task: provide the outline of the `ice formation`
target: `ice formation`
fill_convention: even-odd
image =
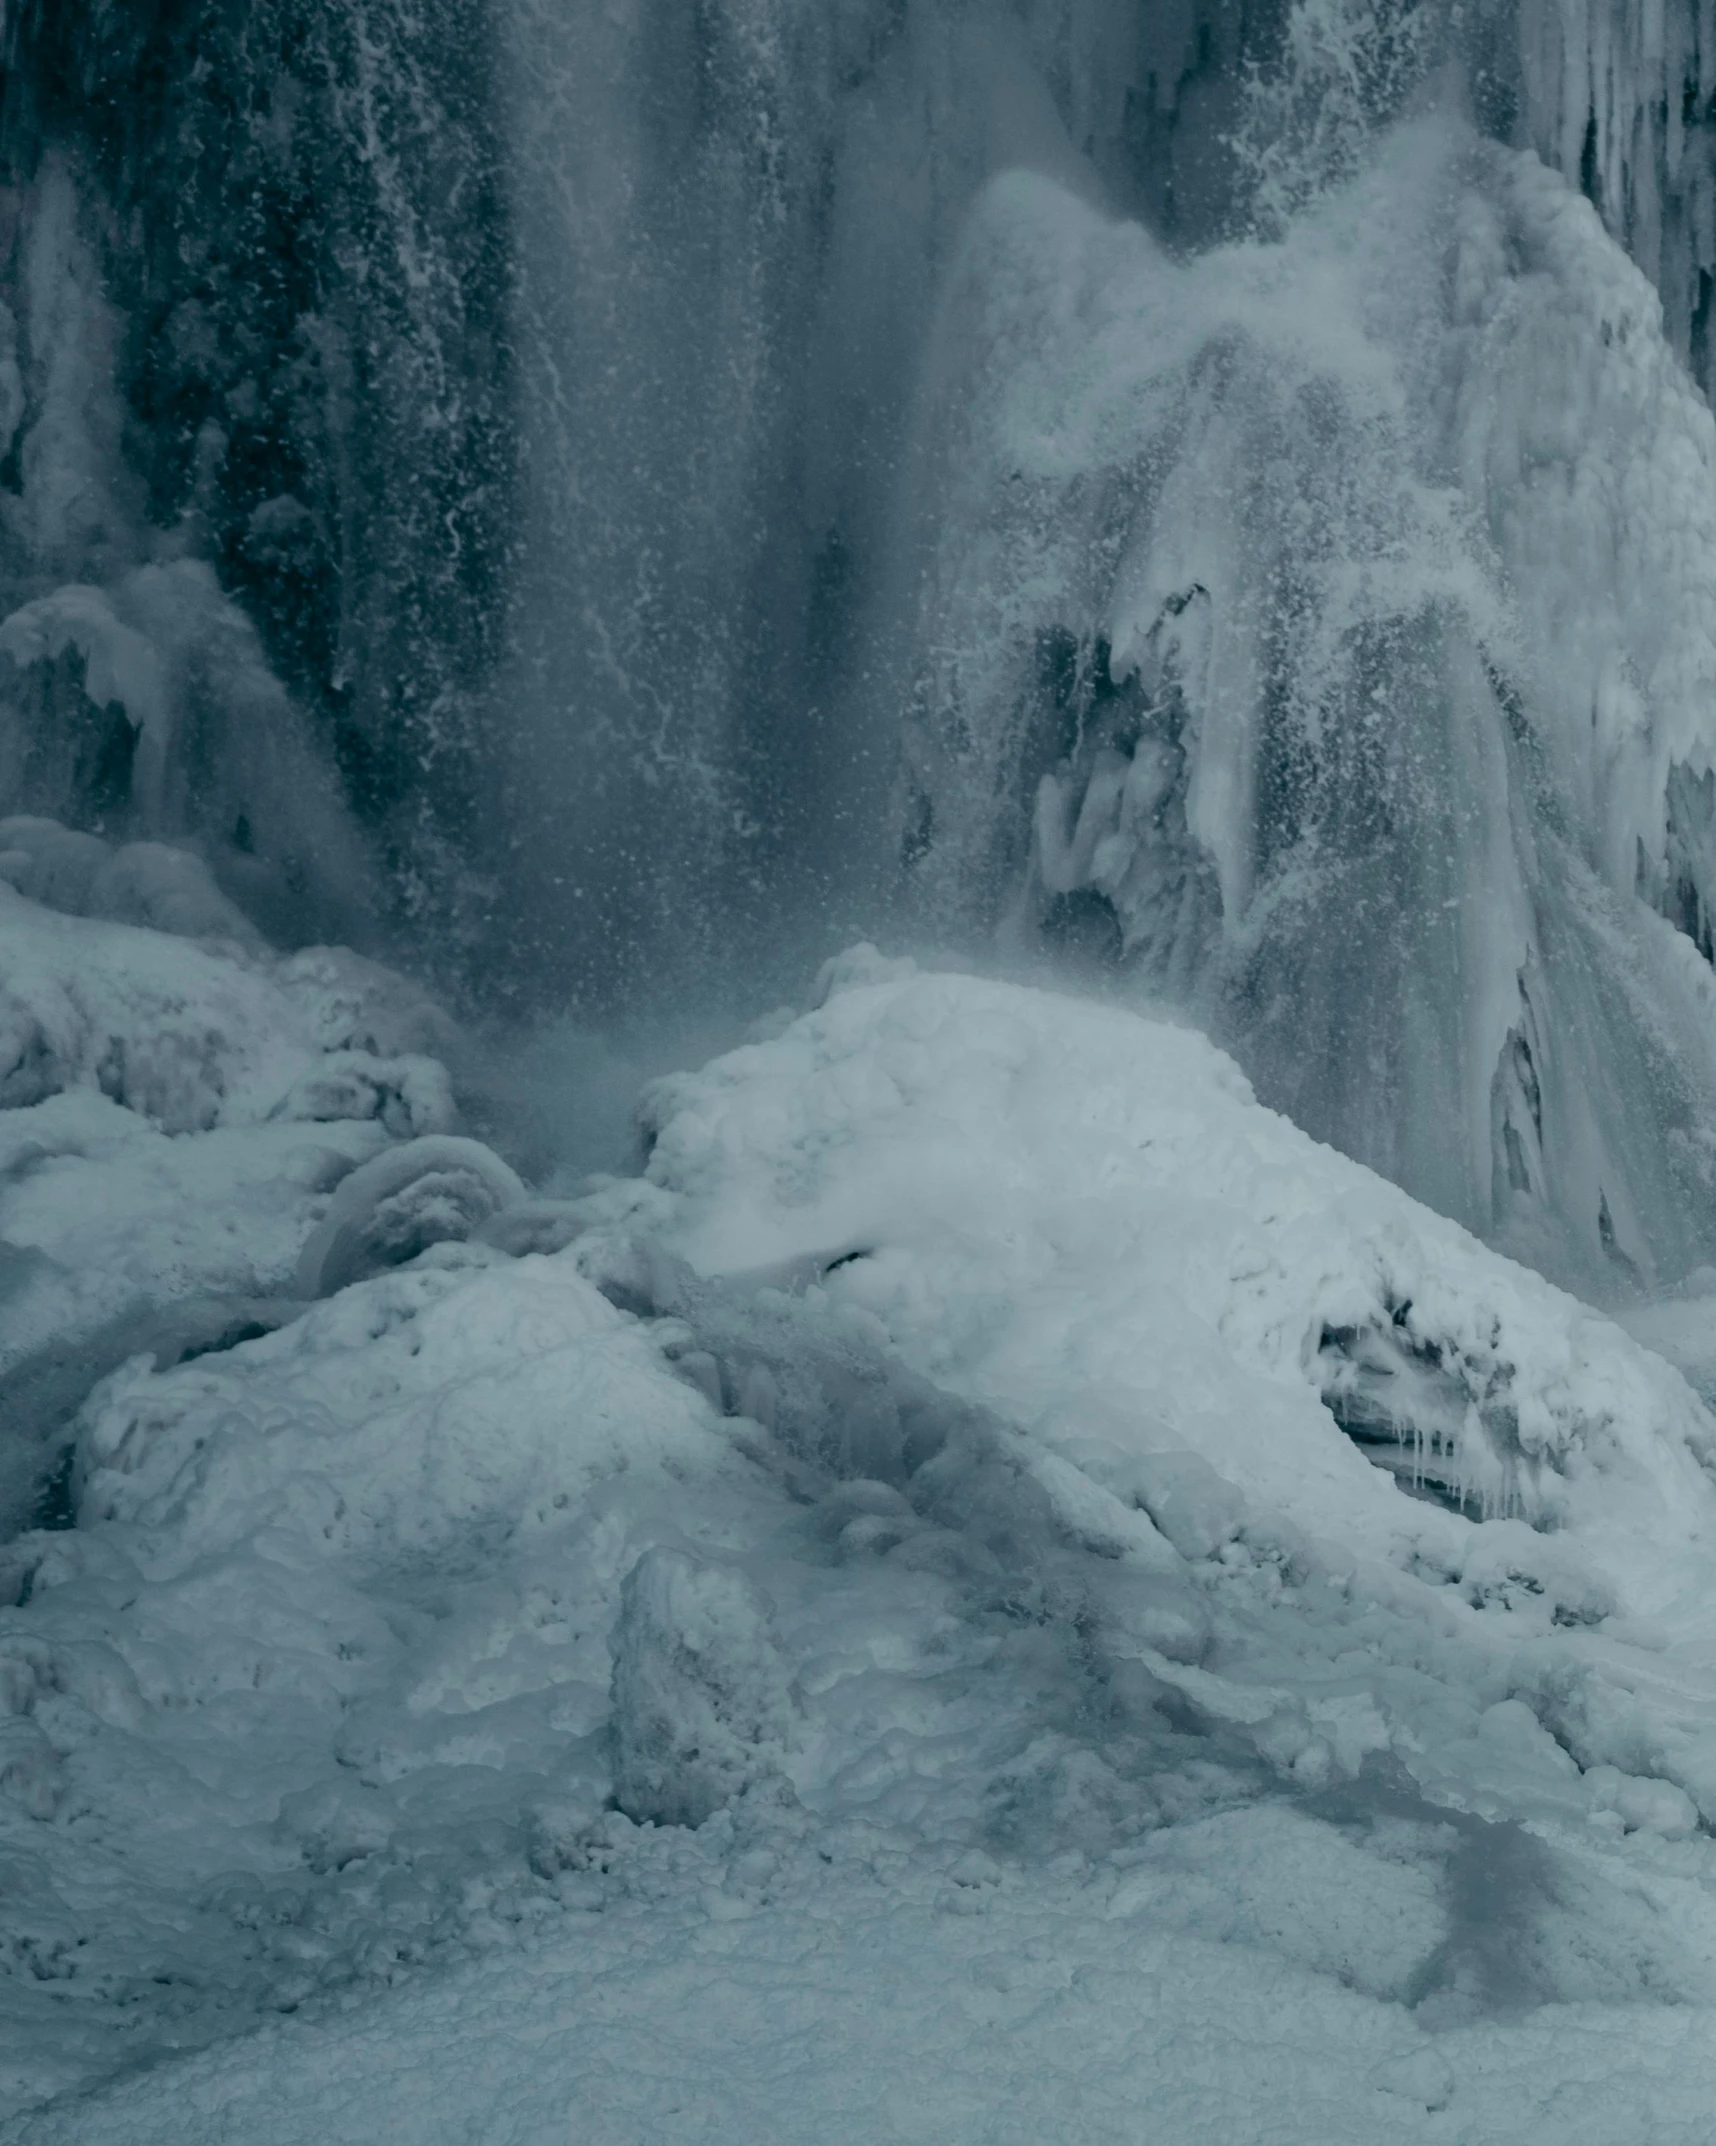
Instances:
[[[1103,954],[1207,1023],[1240,1054],[1268,1099],[1452,1215],[1599,1289],[1698,1265],[1710,1246],[1711,990],[1704,931],[1716,551],[1716,425],[1662,338],[1658,299],[1579,198],[1539,164],[1437,120],[1400,128],[1361,176],[1303,209],[1284,236],[1180,259],[1040,177],[998,179],[976,213],[945,303],[922,426],[918,529],[901,576],[916,589],[905,817],[915,878],[947,912],[1011,915],[1011,930]]]
[[[1660,288],[1672,340],[1707,393],[1712,384],[1709,318],[1716,259],[1716,199],[1711,176],[1711,127],[1716,115],[1716,40],[1709,15],[1699,6],[1641,7],[1632,0],[1529,0],[1516,14],[1520,82],[1528,139],[1547,162],[1582,185],[1612,231]]]
[[[105,286],[82,174],[51,149],[4,199],[5,268],[0,277],[0,564],[0,797],[7,815],[46,816],[117,837],[199,848],[229,897],[271,936],[304,940],[336,924],[345,937],[362,931],[366,875],[363,848],[298,706],[269,662],[256,627],[189,542],[151,526],[124,451],[127,420],[117,374],[127,329]]]

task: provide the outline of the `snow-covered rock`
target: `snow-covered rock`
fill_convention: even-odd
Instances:
[[[340,1180],[406,1134],[449,1136],[458,1120],[450,1076],[437,1056],[452,1040],[447,1017],[402,977],[339,949],[310,949],[282,959],[261,949],[248,929],[195,939],[85,914],[91,902],[60,884],[43,887],[56,907],[33,901],[0,879],[0,1395],[9,1435],[0,1444],[0,1513],[13,1525],[52,1477],[71,1412],[103,1371],[140,1352],[168,1364],[229,1334],[279,1324],[301,1258]],[[56,829],[32,854],[45,870],[87,840]],[[464,1144],[509,1196],[523,1191],[498,1157]],[[422,1242],[464,1230],[418,1217]],[[97,883],[109,863],[88,859]]]
[[[823,1253],[822,1294],[874,1316],[916,1368],[999,1411],[1042,1442],[1114,1475],[1183,1451],[1303,1527],[1393,1557],[1458,1563],[1484,1527],[1515,1518],[1578,1547],[1640,1611],[1698,1587],[1716,1523],[1716,1429],[1681,1379],[1601,1317],[1257,1105],[1235,1066],[1197,1033],[1102,1004],[962,976],[922,975],[846,988],[782,1036],[655,1085],[645,1101],[650,1183],[670,1193],[654,1237],[704,1274],[763,1272]],[[1398,1492],[1427,1491],[1453,1512]]]

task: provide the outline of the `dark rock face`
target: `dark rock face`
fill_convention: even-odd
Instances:
[[[302,0],[35,0],[7,24],[0,132],[0,292],[16,318],[22,394],[0,481],[20,499],[29,440],[49,413],[52,333],[39,258],[32,287],[29,241],[53,174],[69,174],[78,230],[113,316],[112,385],[117,394],[119,511],[54,561],[14,525],[3,567],[20,594],[45,573],[105,581],[118,553],[158,558],[168,546],[206,559],[255,625],[270,666],[304,709],[357,817],[400,846],[400,822],[454,840],[481,696],[503,634],[514,453],[507,330],[509,251],[488,12],[482,5],[343,7]],[[112,808],[112,754],[93,740],[65,805],[89,818]]]

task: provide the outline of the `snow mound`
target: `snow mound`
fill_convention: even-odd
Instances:
[[[285,1328],[161,1372],[141,1357],[112,1374],[84,1408],[70,1495],[76,1526],[25,1534],[1,1548],[0,1865],[28,1861],[35,1884],[5,1924],[17,1974],[0,1958],[0,2083],[13,2106],[153,2048],[195,2043],[353,1983],[383,1984],[411,1964],[517,1940],[558,1903],[528,1859],[578,1860],[607,1788],[611,1626],[625,1576],[642,1553],[694,1526],[705,1558],[745,1533],[747,1464],[693,1388],[670,1372],[646,1329],[611,1307],[567,1264],[502,1262],[425,1263],[347,1289]]]
[[[179,936],[225,940],[257,952],[265,943],[248,918],[219,889],[203,860],[191,852],[156,842],[134,842],[112,847],[96,836],[78,833],[40,817],[15,816],[0,821],[0,875],[26,896],[63,911],[149,927]]]
[[[0,880],[0,1406],[0,1520],[13,1524],[44,1498],[59,1509],[54,1477],[72,1414],[98,1376],[139,1352],[165,1365],[281,1321],[298,1265],[340,1179],[402,1136],[449,1136],[459,1121],[451,1080],[439,1057],[453,1042],[447,1018],[402,977],[337,949],[314,949],[283,959],[260,952],[248,931],[202,942],[70,911],[90,905],[58,883],[41,889],[61,906],[43,907]],[[96,840],[55,829],[32,854],[45,874],[89,863],[98,881],[114,860]],[[498,1158],[468,1142],[483,1173],[511,1196],[522,1190]],[[464,1231],[418,1221],[418,1241]],[[3,850],[19,823],[0,828]]]
[[[1599,1316],[1256,1104],[1234,1064],[1196,1033],[1099,1004],[961,976],[922,975],[842,989],[784,1035],[655,1086],[644,1102],[650,1182],[673,1196],[654,1228],[658,1241],[708,1275],[822,1260],[821,1290],[872,1314],[916,1368],[985,1404],[1158,1509],[1137,1470],[1184,1451],[1308,1529],[1390,1556],[1464,1561],[1487,1527],[1514,1520],[1596,1562],[1633,1609],[1656,1608],[1695,1582],[1716,1518],[1713,1423],[1680,1378]]]
[[[1598,1315],[1257,1105],[1234,1065],[1197,1034],[1106,1006],[963,976],[920,975],[842,988],[785,1034],[656,1085],[641,1109],[653,1145],[646,1196],[626,1194],[624,1217],[581,1238],[572,1256],[703,1320],[727,1404],[754,1409],[759,1385],[677,1273],[797,1290],[809,1321],[869,1322],[874,1346],[941,1396],[942,1428],[926,1443],[896,1369],[885,1408],[862,1411],[869,1463],[935,1520],[934,1484],[960,1443],[944,1431],[950,1395],[983,1412],[982,1453],[951,1500],[965,1554],[984,1536],[985,1483],[1010,1468],[1012,1528],[987,1538],[1015,1563],[1025,1492],[1042,1510],[1036,1529],[1157,1571],[1168,1547],[1226,1568],[1263,1559],[1376,1603],[1455,1644],[1439,1674],[1529,1712],[1534,1742],[1509,1746],[1554,1809],[1589,1765],[1668,1782],[1709,1820],[1716,1815],[1716,1743],[1708,1724],[1712,1419],[1676,1372]],[[1257,1748],[1308,1778],[1361,1761],[1304,1687],[1303,1662],[1236,1690],[1202,1666],[1197,1623],[1169,1600],[1134,1653],[1207,1722],[1244,1723]],[[1419,1739],[1416,1704],[1379,1669],[1359,1712],[1426,1791],[1497,1812],[1494,1723]],[[1273,1643],[1227,1636],[1228,1660]],[[1642,1684],[1636,1645],[1660,1655]]]
[[[248,938],[226,946],[168,937],[160,928],[59,913],[26,898],[0,877],[0,929],[7,955],[0,977],[0,1108],[32,1104],[68,1090],[98,1090],[168,1132],[198,1131],[262,1119],[331,1051],[361,1050],[384,1057],[446,1049],[449,1024],[417,991],[391,972],[338,949],[315,949],[283,959],[255,953]]]

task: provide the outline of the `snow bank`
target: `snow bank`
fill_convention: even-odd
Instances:
[[[1699,2146],[1716,2078],[1702,2009],[1588,2003],[1436,2032],[1335,1972],[1317,1977],[1239,1942],[1192,1935],[1158,1915],[1156,1872],[1025,1887],[948,1862],[908,1888],[888,1882],[886,1850],[857,1840],[837,1843],[813,1876],[810,1855],[776,1862],[783,1897],[748,1898],[718,1882],[739,1856],[707,1850],[662,1873],[661,1894],[573,1915],[564,1935],[523,1955],[491,1960],[325,2020],[275,2022],[251,2041],[128,2081],[82,2104],[39,2114],[9,2135],[37,2146],[220,2146],[238,2136],[254,2146],[438,2146],[499,2137],[541,2146],[639,2146],[678,2134],[715,2146],[976,2146],[980,2143],[1269,2140],[1272,2146],[1375,2146],[1379,2139],[1506,2146]],[[1307,1865],[1286,1828],[1269,1845],[1312,1882],[1304,1902],[1278,1899],[1279,1912],[1331,1907],[1355,1876],[1352,1865]],[[1369,1912],[1371,1943],[1411,1925],[1412,1903],[1374,1890],[1375,1856],[1348,1928]],[[1257,1871],[1230,1833],[1207,1840],[1209,1891],[1226,1895]]]
[[[1287,1558],[1421,1628],[1408,1652],[1458,1639],[1438,1674],[1502,1703],[1525,1698],[1541,1791],[1558,1806],[1572,1760],[1672,1782],[1674,1810],[1716,1812],[1716,1749],[1705,1724],[1709,1546],[1716,1517],[1711,1419],[1677,1374],[1602,1318],[1256,1105],[1234,1065],[1197,1035],[1105,1006],[964,977],[904,975],[859,956],[837,966],[828,1003],[783,1035],[656,1086],[645,1101],[652,1195],[575,1250],[589,1271],[639,1274],[638,1240],[702,1273],[806,1290],[806,1318],[865,1322],[909,1367],[1023,1434],[1007,1465],[1034,1485],[1050,1531],[1150,1564],[1149,1545],[1123,1532],[1130,1511],[1192,1559]],[[1223,1721],[1273,1722],[1260,1745],[1314,1775],[1342,1751],[1341,1737],[1281,1693],[1304,1676],[1276,1665],[1274,1696],[1211,1682],[1200,1650],[1149,1640],[1152,1673]],[[1489,1809],[1502,1717],[1420,1740],[1416,1705],[1380,1670],[1367,1688],[1379,1735],[1424,1787]],[[880,1428],[869,1410],[868,1470],[902,1484],[920,1509],[952,1443],[924,1447],[906,1394]],[[952,1505],[977,1534],[992,1460],[963,1476]],[[740,1353],[721,1373],[742,1407],[755,1407]],[[1643,1700],[1633,1644],[1665,1654]],[[657,1300],[697,1304],[658,1264]],[[1274,1651],[1254,1632],[1236,1651]]]

